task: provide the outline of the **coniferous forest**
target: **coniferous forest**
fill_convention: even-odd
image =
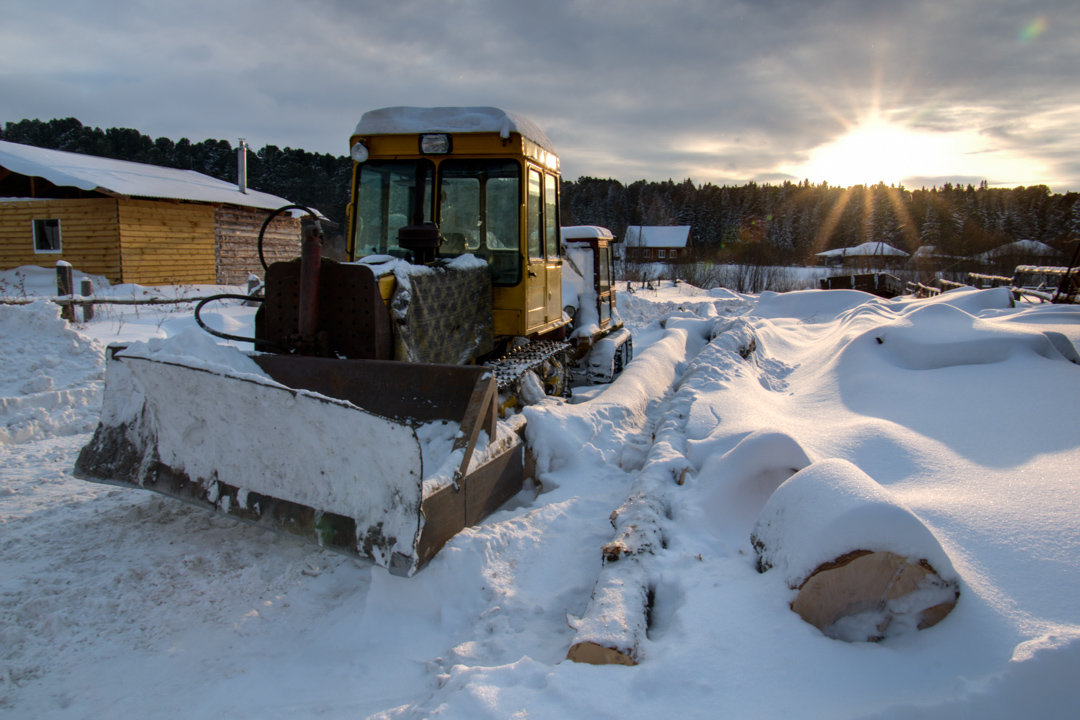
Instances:
[[[783,265],[814,265],[816,252],[880,240],[910,253],[922,246],[934,246],[938,255],[967,258],[1016,240],[1036,240],[1071,254],[1071,240],[1080,236],[1080,192],[1052,193],[1045,184],[1007,189],[945,183],[940,187],[911,189],[883,184],[845,188],[806,182],[775,185],[750,182],[741,186],[648,181],[640,180],[627,185],[616,180],[586,177],[562,182],[562,224],[602,225],[621,237],[628,225],[690,225],[695,253],[700,260]],[[193,170],[230,182],[236,179],[236,147],[224,140],[153,139],[132,128],[89,128],[74,118],[9,122],[0,130],[0,139],[43,147]],[[248,186],[318,209],[331,219],[341,223],[350,192],[351,159],[268,145],[248,155]]]

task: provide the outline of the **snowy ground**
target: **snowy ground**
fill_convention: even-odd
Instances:
[[[581,390],[577,404],[545,404],[528,411],[530,440],[539,454],[543,493],[524,493],[480,525],[462,533],[410,580],[153,494],[78,481],[69,472],[94,426],[101,396],[104,342],[176,335],[191,326],[190,305],[167,309],[100,308],[93,323],[64,324],[49,301],[0,310],[0,716],[45,718],[154,717],[532,717],[798,717],[835,718],[1074,717],[1080,700],[1080,416],[1080,307],[1011,304],[1005,290],[957,291],[926,301],[885,301],[852,291],[810,291],[749,297],[664,283],[663,288],[619,294],[620,312],[634,335],[636,359],[613,385]],[[802,548],[769,572],[758,573],[749,534],[775,486],[798,467],[827,468],[851,462],[928,529],[960,580],[960,598],[953,612],[935,627],[869,644],[832,640],[791,612],[790,564],[820,548]],[[564,660],[602,572],[600,547],[613,538],[609,515],[643,484],[681,466],[683,485],[666,485],[665,543],[647,563],[655,600],[639,666],[591,666]],[[239,334],[250,332],[252,309],[230,306],[208,312],[212,325]],[[22,279],[4,272],[0,294],[50,294],[51,273]],[[145,290],[122,286],[106,292],[129,297]]]

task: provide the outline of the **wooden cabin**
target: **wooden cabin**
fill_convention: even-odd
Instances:
[[[637,263],[659,262],[668,263],[690,260],[692,256],[692,247],[690,235],[691,226],[628,226],[624,241],[626,262]]]
[[[910,254],[883,242],[868,242],[852,247],[840,248],[817,253],[818,264],[827,267],[863,271],[867,272],[897,268],[907,263]]]
[[[237,186],[196,172],[52,150],[0,140],[0,270],[29,265],[52,267],[61,259],[88,274],[105,276],[111,283],[164,284],[243,284],[250,274],[263,275],[257,252],[257,235],[269,211],[290,204],[289,200]],[[299,255],[299,220],[282,215],[267,230],[263,249],[267,262]]]

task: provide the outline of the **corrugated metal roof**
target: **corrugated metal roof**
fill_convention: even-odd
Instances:
[[[853,247],[835,249],[817,253],[818,257],[863,257],[886,256],[905,257],[909,254],[883,242],[867,242]]]
[[[690,226],[628,226],[624,240],[627,247],[663,248],[685,248],[689,240]]]
[[[249,189],[246,193],[240,191],[236,185],[197,172],[42,148],[0,140],[0,167],[22,175],[44,178],[55,185],[122,196],[218,203],[266,209],[275,209],[292,203],[287,199]]]
[[[1026,255],[1038,257],[1058,257],[1062,254],[1045,243],[1028,239],[1021,239],[997,247],[975,256],[977,260],[986,261],[1013,255]]]

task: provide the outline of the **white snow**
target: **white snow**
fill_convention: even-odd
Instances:
[[[160,338],[159,349],[198,354],[188,306],[101,307],[91,323],[65,323],[50,301],[0,308],[0,413],[0,715],[12,717],[202,717],[561,718],[572,717],[1069,718],[1080,702],[1080,433],[1079,307],[1012,303],[1007,292],[958,290],[931,300],[883,300],[851,290],[751,295],[665,284],[619,295],[620,314],[634,334],[635,359],[613,384],[581,390],[579,402],[546,401],[525,411],[526,434],[537,455],[539,488],[525,491],[479,525],[459,534],[420,573],[409,579],[148,492],[87,483],[70,476],[75,456],[88,439],[101,398],[104,343]],[[960,600],[935,627],[869,644],[830,639],[791,611],[790,571],[870,537],[932,556],[960,580]],[[643,489],[661,499],[662,542],[639,567],[654,599],[637,667],[598,667],[564,660],[585,615],[602,574],[600,548],[616,534],[608,517]],[[839,513],[844,505],[863,518],[759,574],[749,535],[772,500],[840,475],[838,500],[800,506],[799,512]],[[250,334],[254,309],[226,301],[203,314],[215,328]],[[27,270],[0,274],[0,295],[52,295],[55,291]],[[100,290],[120,298],[152,292],[128,286]],[[449,427],[423,429],[425,438],[450,438]],[[304,434],[296,452],[308,452],[317,440]]]
[[[515,132],[532,141],[549,152],[554,153],[554,146],[543,131],[533,122],[524,116],[492,107],[389,107],[365,112],[354,131],[354,135],[437,133],[453,133],[458,132],[477,133],[490,132],[499,133],[501,137],[508,138],[511,132]]]
[[[595,272],[593,252],[589,246],[570,242],[563,246],[562,287],[561,291],[562,307],[573,313],[574,327],[572,337],[591,337],[600,330],[600,320],[597,308],[597,297],[593,281]],[[600,236],[589,233],[607,230],[590,226],[575,226],[562,229],[564,240],[571,240]]]
[[[883,487],[848,461],[834,458],[815,463],[799,471],[775,489],[760,512],[752,536],[764,546],[761,562],[782,571],[789,587],[799,587],[818,566],[831,561],[855,549],[890,552],[919,560],[927,560],[938,574],[949,582],[956,577],[947,555],[933,536],[917,517]]]
[[[840,248],[817,253],[817,257],[841,257],[888,256],[903,257],[909,254],[886,243],[878,241],[879,242],[867,242],[856,246],[844,248]]]
[[[231,204],[246,207],[274,209],[290,204],[289,200],[254,190],[240,191],[237,184],[223,181],[198,172],[134,162],[48,149],[0,140],[0,167],[27,176],[44,178],[56,185],[90,191],[103,191],[135,197],[159,198]]]
[[[1044,243],[1029,239],[1022,239],[1001,245],[983,253],[976,255],[975,259],[984,262],[989,262],[998,258],[1019,255],[1026,255],[1034,257],[1043,257],[1047,258],[1060,257],[1061,253],[1052,247]]]
[[[614,240],[614,236],[609,229],[600,226],[583,225],[579,226],[565,226],[561,228],[561,235],[564,240],[600,239]]]
[[[680,226],[628,226],[624,240],[627,247],[661,248],[682,248],[686,247],[690,234],[691,226],[687,225]]]

